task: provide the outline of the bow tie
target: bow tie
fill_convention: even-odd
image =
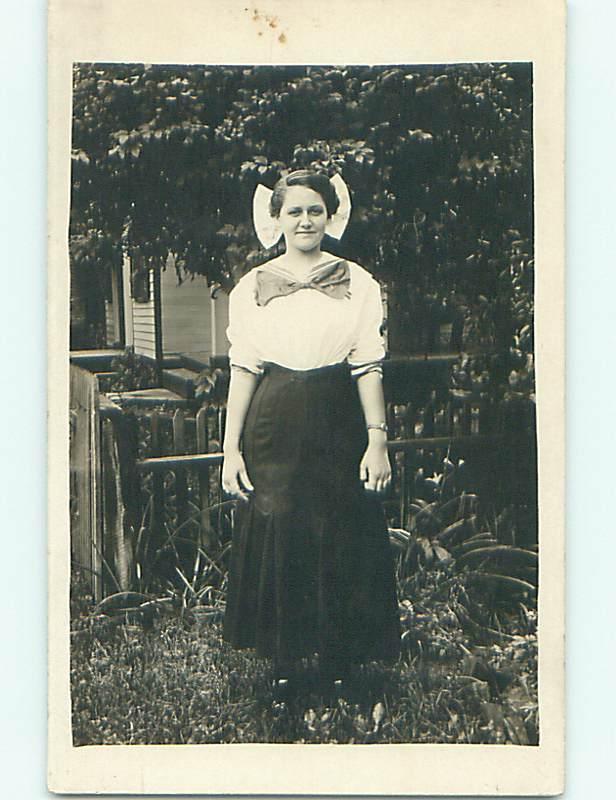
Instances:
[[[335,299],[342,299],[350,297],[350,271],[348,263],[340,258],[318,266],[307,276],[307,280],[303,281],[299,280],[289,272],[279,267],[265,267],[256,272],[256,300],[258,306],[265,306],[274,298],[289,295],[301,289],[315,289]]]

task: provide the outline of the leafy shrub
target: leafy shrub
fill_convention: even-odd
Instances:
[[[320,67],[220,67],[78,64],[74,70],[73,185],[71,228],[74,273],[86,276],[118,263],[123,245],[150,264],[163,266],[170,251],[192,271],[230,288],[246,268],[267,255],[259,249],[250,221],[251,195],[258,181],[271,187],[283,170],[312,165],[329,173],[341,172],[351,189],[355,211],[343,241],[339,245],[340,255],[361,261],[387,285],[390,304],[390,347],[399,352],[430,350],[432,322],[464,327],[468,345],[501,348],[501,328],[511,328],[510,312],[499,299],[513,241],[532,239],[532,73],[530,64],[486,64]]]
[[[123,353],[112,360],[111,367],[115,374],[109,385],[108,391],[115,392],[125,392],[156,387],[158,383],[157,371],[150,361],[130,349],[126,349]]]

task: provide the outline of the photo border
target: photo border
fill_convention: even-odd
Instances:
[[[555,0],[442,0],[430,5],[413,0],[346,0],[337,4],[316,0],[302,8],[277,0],[252,4],[228,0],[181,0],[172,8],[161,0],[54,0],[49,7],[49,150],[48,183],[49,251],[48,311],[49,683],[48,776],[51,791],[91,793],[422,795],[557,794],[563,790],[564,776],[564,80],[565,3]],[[70,719],[69,586],[70,573],[68,428],[69,276],[68,245],[72,63],[90,61],[190,64],[426,64],[528,61],[533,62],[536,281],[535,299],[540,561],[539,596],[539,673],[540,745],[531,746],[411,744],[363,747],[352,745],[112,745],[72,747]]]

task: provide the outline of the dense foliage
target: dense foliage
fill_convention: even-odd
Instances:
[[[284,169],[314,164],[331,174],[340,171],[350,187],[354,205],[352,221],[342,243],[326,245],[362,262],[387,284],[396,349],[424,349],[428,319],[463,320],[474,343],[503,344],[512,335],[510,270],[516,251],[523,247],[532,261],[532,116],[530,64],[479,64],[401,67],[192,67],[134,65],[76,65],[74,79],[72,234],[74,267],[106,267],[118,260],[123,231],[130,245],[152,263],[163,265],[169,251],[175,252],[185,268],[228,286],[261,254],[250,223],[251,195],[258,181],[271,187]]]

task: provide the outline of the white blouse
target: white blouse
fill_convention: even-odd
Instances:
[[[350,297],[339,299],[312,288],[301,288],[291,294],[275,297],[261,307],[256,303],[256,274],[261,267],[255,267],[242,278],[230,293],[228,338],[231,345],[229,355],[231,366],[259,374],[263,372],[264,363],[271,362],[293,370],[308,370],[347,361],[351,367],[354,378],[373,370],[381,371],[380,364],[386,354],[380,329],[384,318],[379,284],[364,268],[347,260],[350,270]]]

